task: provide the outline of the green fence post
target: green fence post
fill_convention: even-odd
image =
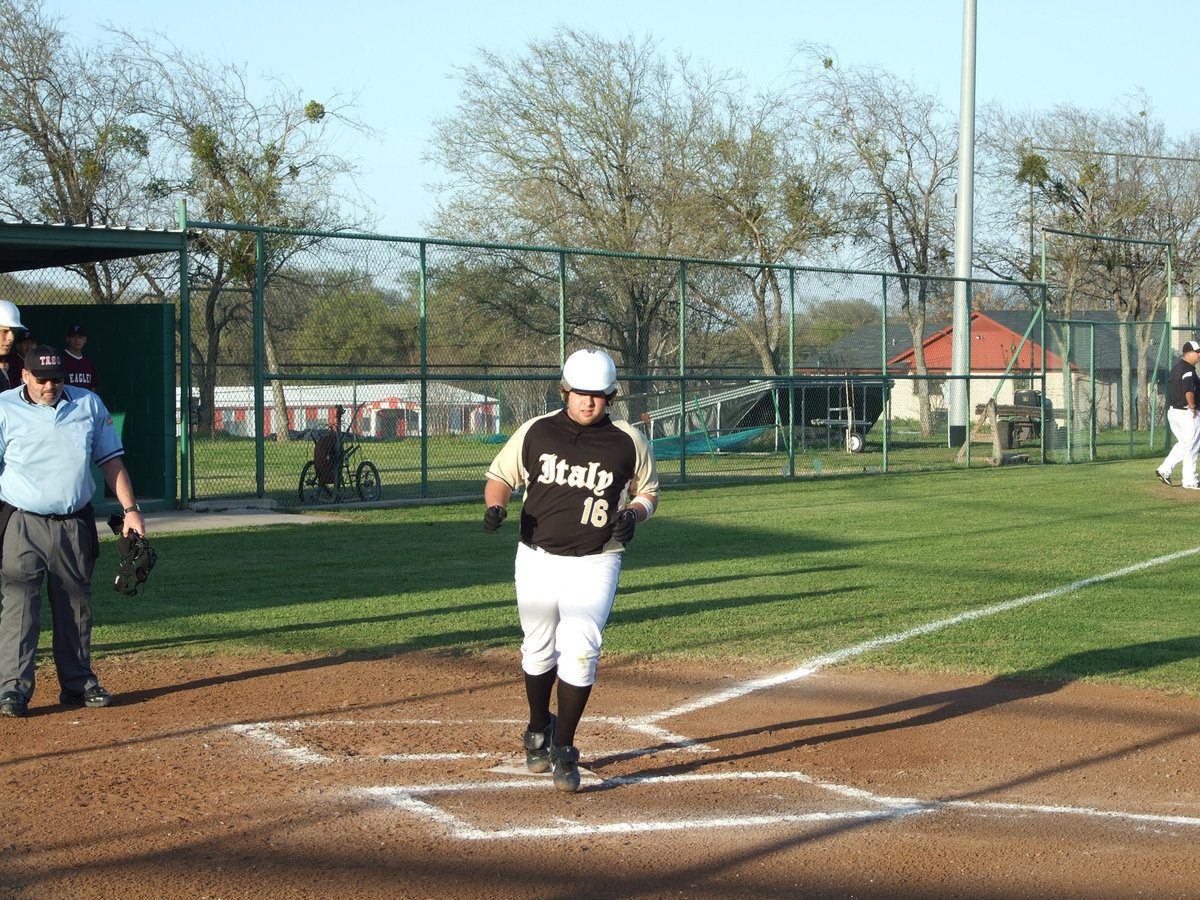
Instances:
[[[678,384],[680,419],[679,425],[680,463],[680,483],[686,483],[687,456],[686,447],[686,372],[686,314],[686,262],[679,261],[679,329]]]
[[[264,381],[265,359],[265,301],[265,250],[264,233],[261,228],[255,228],[256,256],[255,289],[252,299],[254,331],[253,354],[253,377],[255,404],[255,441],[256,497],[263,498],[265,490],[265,400]]]
[[[420,445],[420,497],[424,499],[428,496],[429,462],[428,457],[429,430],[428,411],[428,358],[427,335],[427,274],[426,241],[421,241],[419,245],[419,316],[420,372],[421,376],[420,391],[421,424]]]
[[[884,429],[882,457],[882,469],[886,473],[888,469],[891,415],[891,403],[889,381],[888,359],[887,294],[887,276],[881,276],[881,389],[884,399],[883,409]]]
[[[1089,455],[1090,461],[1095,461],[1097,456],[1096,374],[1096,323],[1089,323],[1090,339],[1089,359],[1090,385],[1090,409],[1089,424],[1090,428],[1089,441]]]
[[[179,351],[180,379],[178,407],[179,411],[179,461],[180,481],[177,493],[180,508],[186,507],[190,499],[194,497],[194,476],[190,435],[191,421],[191,383],[190,326],[190,291],[188,267],[187,220],[186,200],[180,200],[178,210],[179,226],[184,235],[183,245],[179,255],[180,301],[179,324]]]

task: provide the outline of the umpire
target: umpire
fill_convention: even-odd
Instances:
[[[0,716],[25,717],[35,686],[35,654],[40,634],[41,586],[45,579],[52,618],[54,660],[61,689],[59,702],[75,707],[106,707],[112,696],[100,685],[90,663],[92,618],[90,580],[99,551],[95,516],[90,500],[95,488],[89,464],[95,461],[125,511],[123,534],[145,533],[145,525],[121,457],[125,452],[101,397],[87,390],[64,385],[65,369],[60,351],[40,344],[26,357],[21,386],[0,394],[0,520],[4,521],[0,547]]]

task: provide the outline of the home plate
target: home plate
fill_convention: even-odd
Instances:
[[[552,777],[552,769],[542,773],[531,773],[522,760],[511,760],[486,770],[492,774],[541,779]],[[593,780],[598,782],[602,780],[592,772],[580,764],[578,768],[584,781]]]

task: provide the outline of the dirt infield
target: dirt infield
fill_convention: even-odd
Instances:
[[[580,793],[560,795],[547,777],[526,774],[518,747],[524,712],[514,653],[466,658],[417,653],[374,661],[292,657],[167,660],[136,657],[98,662],[103,683],[120,697],[109,710],[73,710],[57,705],[53,671],[45,671],[28,720],[0,719],[0,783],[5,827],[0,835],[0,896],[26,898],[573,898],[580,897],[1097,898],[1200,897],[1200,700],[1125,690],[891,675],[834,669],[745,692],[746,680],[774,674],[606,660],[578,740],[586,770]]]

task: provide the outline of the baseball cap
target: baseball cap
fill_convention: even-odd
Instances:
[[[1200,342],[1192,341],[1187,341],[1183,346],[1182,353],[1195,352],[1200,352]]]
[[[65,379],[65,372],[61,356],[58,350],[47,345],[37,345],[25,358],[25,367],[36,379]]]
[[[75,324],[68,327],[66,334],[68,336],[87,336],[87,333],[83,325]]]

